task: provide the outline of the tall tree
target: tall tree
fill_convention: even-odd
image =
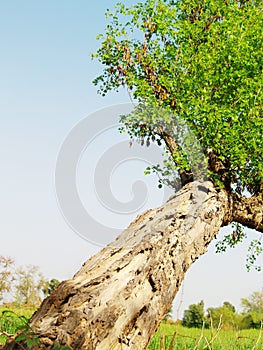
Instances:
[[[15,299],[18,304],[23,305],[39,306],[42,299],[41,293],[43,288],[46,284],[46,281],[43,276],[39,271],[37,266],[30,265],[24,268],[20,267],[16,271]]]
[[[259,313],[263,314],[263,288],[261,291],[257,291],[252,293],[248,298],[242,298],[241,301],[241,305],[243,309],[244,313],[256,312]]]
[[[208,318],[209,322],[208,324],[212,324],[215,328],[221,327],[229,329],[230,328],[236,328],[239,324],[239,320],[240,316],[235,312],[235,308],[232,304],[228,302],[224,302],[223,305],[215,308],[208,308],[207,313]]]
[[[263,49],[263,14],[261,1],[255,0],[238,1],[232,0],[147,0],[128,8],[120,3],[113,13],[108,12],[109,23],[96,56],[105,67],[103,73],[95,81],[103,95],[124,86],[138,103],[137,111],[121,118],[132,138],[137,138],[143,143],[156,142],[161,145],[165,144],[170,157],[167,161],[168,172],[159,166],[153,168],[166,176],[172,167],[177,169],[182,188],[163,206],[142,214],[112,243],[86,262],[73,279],[60,284],[53,294],[46,299],[31,320],[31,325],[45,348],[52,349],[56,340],[75,349],[145,349],[160,322],[165,316],[189,266],[204,252],[221,227],[233,222],[263,232],[262,208],[263,172],[262,154],[263,150],[262,122],[263,114]],[[194,157],[186,150],[191,136],[200,141],[201,153]],[[233,244],[242,238],[242,231],[238,227],[228,243]],[[199,177],[199,167],[204,161],[208,170],[206,178]],[[16,347],[15,343],[6,345],[6,349]]]
[[[198,303],[199,304],[194,304],[190,305],[188,309],[184,311],[184,313],[182,323],[183,326],[191,328],[202,328],[205,324],[206,320],[205,317],[204,308],[204,304],[203,300]]]
[[[263,288],[261,291],[257,291],[252,293],[248,298],[242,298],[241,300],[241,304],[243,311],[243,316],[241,319],[240,326],[244,328],[260,328],[262,327],[263,317]]]
[[[2,301],[3,300],[6,293],[10,292],[12,284],[15,278],[14,275],[14,260],[9,257],[0,256],[0,301]]]

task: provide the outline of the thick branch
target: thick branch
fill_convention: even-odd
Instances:
[[[232,212],[232,221],[235,221],[249,228],[251,228],[263,233],[263,201],[262,197],[257,196],[249,197],[251,198],[244,197],[235,193],[231,193],[230,197]]]
[[[220,180],[224,185],[226,190],[230,193],[231,191],[231,182],[229,174],[229,168],[230,164],[228,164],[228,160],[224,160],[226,161],[224,162],[218,158],[218,157],[212,149],[208,149],[207,151],[208,163],[208,169],[213,173],[218,175],[220,179]]]

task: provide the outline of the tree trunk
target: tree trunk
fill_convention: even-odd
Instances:
[[[228,211],[228,197],[224,191],[216,191],[210,182],[193,182],[188,184],[167,201],[168,202],[159,208],[147,211],[136,218],[134,222],[113,242],[87,261],[72,279],[61,283],[51,296],[45,299],[39,309],[32,317],[30,323],[33,330],[39,338],[38,348],[53,349],[56,341],[73,349],[96,349],[100,350],[119,349],[146,349],[149,342],[161,321],[170,309],[173,300],[187,270],[195,260],[207,251],[207,247],[224,224]],[[5,346],[4,349],[20,349],[12,342]]]

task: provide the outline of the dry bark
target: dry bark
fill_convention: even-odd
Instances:
[[[232,212],[231,217],[232,215],[231,221],[235,221],[249,228],[251,228],[263,233],[263,200],[262,195],[255,196],[249,197],[244,197],[235,193],[229,194],[230,206]]]
[[[146,349],[152,336],[160,323],[167,313],[176,294],[187,270],[195,260],[207,251],[207,247],[222,226],[226,223],[225,218],[229,210],[229,200],[226,192],[222,190],[216,190],[210,182],[193,182],[188,184],[171,198],[162,207],[147,211],[141,215],[113,242],[87,261],[72,279],[61,283],[51,296],[45,299],[39,309],[32,317],[30,324],[35,333],[39,338],[38,348],[53,349],[55,341],[74,349],[96,349],[100,350],[119,349],[132,349],[139,350]],[[4,349],[19,349],[18,345],[11,341]]]

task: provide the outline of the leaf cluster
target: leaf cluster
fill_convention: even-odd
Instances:
[[[95,55],[105,67],[104,72],[94,81],[102,95],[113,89],[117,90],[122,86],[126,87],[137,101],[146,105],[160,106],[171,112],[169,123],[179,116],[183,118],[200,143],[208,161],[211,153],[216,161],[210,167],[209,177],[217,184],[227,189],[241,193],[247,189],[251,195],[262,193],[263,185],[263,136],[262,131],[263,121],[263,14],[261,1],[207,0],[189,0],[183,1],[147,0],[129,7],[119,3],[113,12],[106,13],[109,21],[105,34],[100,36],[101,46]],[[140,116],[133,115],[127,119],[127,124],[138,123]],[[177,149],[176,158],[185,159],[182,149]],[[129,130],[134,137],[138,136],[136,127]],[[154,137],[157,130],[152,130]],[[149,121],[146,125],[151,129]],[[184,166],[190,166],[188,161]]]

